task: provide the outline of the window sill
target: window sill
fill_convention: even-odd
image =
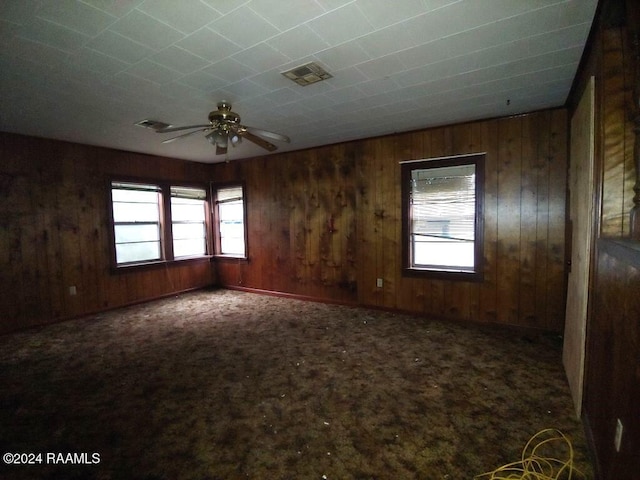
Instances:
[[[406,277],[418,277],[454,281],[483,282],[483,273],[474,271],[464,271],[442,270],[431,269],[409,268],[404,268],[402,271],[402,275]]]
[[[173,260],[165,260],[145,262],[114,266],[110,269],[112,274],[116,274],[129,273],[135,271],[149,270],[161,268],[170,268],[190,263],[209,262],[212,256],[208,255],[207,256],[187,257],[178,258]]]
[[[248,262],[249,258],[245,256],[229,255],[223,255],[217,254],[212,256],[213,261],[239,261]]]

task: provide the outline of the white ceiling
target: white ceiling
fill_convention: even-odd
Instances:
[[[244,124],[291,136],[291,144],[278,143],[279,152],[476,119],[509,115],[565,104],[594,16],[597,0],[81,0],[0,0],[0,130],[204,162],[222,161],[201,133],[165,145],[161,141],[172,136],[133,125],[147,118],[178,126],[207,123],[207,116],[220,100],[230,101]],[[280,74],[284,71],[314,60],[334,75],[328,80],[302,88]],[[261,155],[268,152],[246,141],[229,151],[228,159]]]

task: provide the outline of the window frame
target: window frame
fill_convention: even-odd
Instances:
[[[473,154],[425,159],[401,162],[401,181],[402,217],[402,276],[479,282],[483,281],[484,275],[484,203],[485,153],[480,153]],[[413,171],[434,168],[475,165],[475,200],[474,245],[474,263],[473,270],[466,271],[441,268],[425,268],[412,265],[410,201],[411,191],[410,185]]]
[[[109,214],[108,219],[110,235],[109,241],[110,245],[110,260],[112,273],[119,273],[133,270],[155,268],[175,264],[182,264],[189,262],[210,261],[212,254],[212,236],[210,191],[206,183],[171,181],[137,177],[117,177],[107,178],[107,206]],[[116,253],[115,227],[112,190],[114,183],[122,183],[155,186],[159,189],[159,197],[160,259],[118,263]],[[205,211],[205,233],[206,237],[205,244],[206,251],[205,255],[175,257],[173,249],[173,225],[171,213],[171,187],[181,187],[202,189],[205,193],[204,205]]]
[[[249,257],[248,224],[247,191],[245,182],[237,181],[229,182],[212,182],[210,186],[211,190],[212,220],[213,257],[217,259],[242,260],[248,261]],[[244,250],[244,255],[230,254],[225,254],[221,253],[221,245],[220,218],[217,199],[217,193],[219,189],[242,188],[243,210]]]

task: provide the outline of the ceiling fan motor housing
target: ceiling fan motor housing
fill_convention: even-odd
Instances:
[[[240,122],[240,116],[236,113],[231,111],[231,104],[225,102],[221,102],[217,104],[218,110],[210,112],[208,118],[211,123],[223,123],[227,122],[237,124]]]

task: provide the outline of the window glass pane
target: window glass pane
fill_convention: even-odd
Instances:
[[[121,225],[114,225],[115,233],[115,238],[116,244],[149,241],[160,241],[158,225],[156,224],[137,224],[133,225],[129,224]]]
[[[187,200],[188,203],[184,203],[186,200],[172,198],[171,204],[172,214],[172,219],[174,222],[181,221],[186,221],[205,222],[205,211],[204,202],[200,200]]]
[[[206,246],[204,238],[196,238],[176,239],[174,238],[173,246],[174,248],[174,257],[194,256],[205,255],[206,253]]]
[[[156,199],[156,203],[113,203],[113,210],[114,222],[118,223],[125,222],[135,223],[136,222],[159,222],[159,206]]]
[[[205,229],[204,224],[198,223],[174,223],[172,230],[174,240],[183,239],[193,238],[198,239],[205,239]]]
[[[451,241],[444,239],[426,239],[420,235],[414,236],[413,263],[418,266],[422,265],[429,266],[449,267],[454,270],[455,267],[470,268],[474,267],[474,246],[473,242],[467,242]]]
[[[221,251],[223,254],[238,255],[244,255],[245,251],[244,236],[240,237],[221,237]]]
[[[219,204],[219,213],[220,221],[231,222],[235,222],[242,223],[244,213],[242,201],[229,203]]]
[[[116,244],[116,260],[118,264],[123,263],[158,260],[160,259],[160,241],[155,242],[150,242],[130,243]]]

